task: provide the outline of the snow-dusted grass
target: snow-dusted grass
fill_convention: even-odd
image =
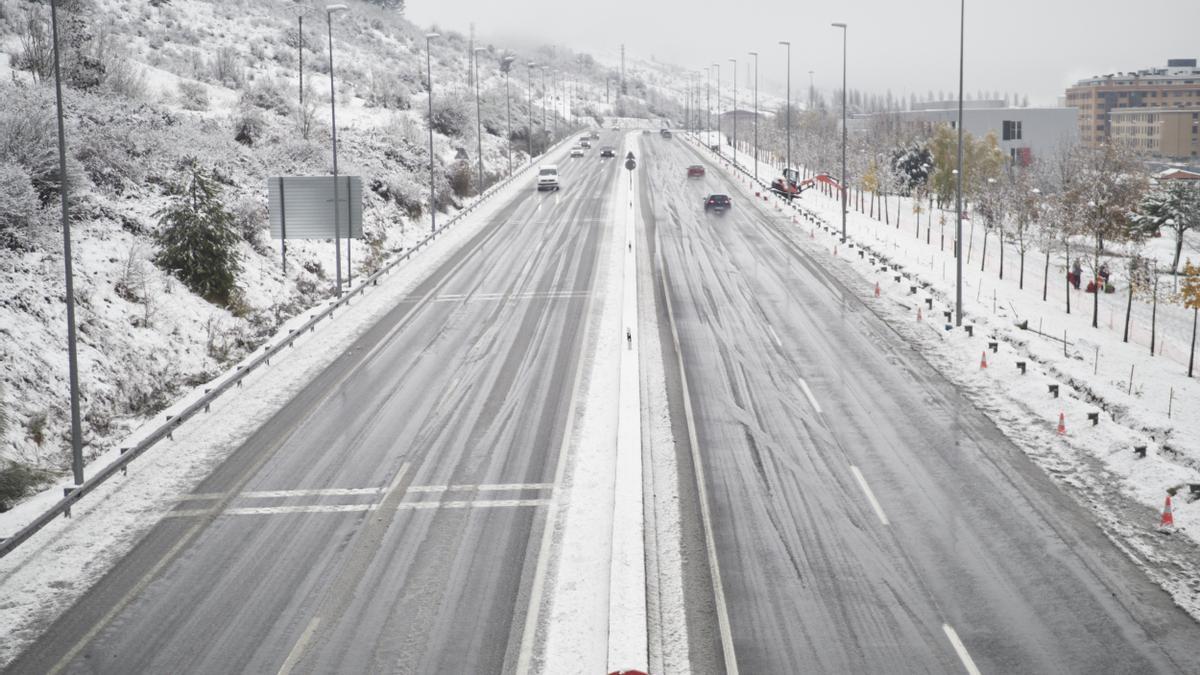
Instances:
[[[978,267],[982,241],[975,242],[975,266],[964,268],[964,323],[974,326],[974,337],[946,322],[942,313],[954,307],[953,253],[940,251],[937,221],[930,246],[914,237],[915,223],[906,220],[899,231],[853,210],[846,220],[850,246],[840,243],[840,201],[815,190],[804,193],[795,210],[726,165],[746,198],[757,199],[795,229],[799,243],[817,252],[835,273],[867,299],[871,307],[922,349],[931,363],[958,385],[1016,442],[1054,478],[1066,486],[1091,509],[1108,535],[1194,616],[1200,619],[1200,501],[1189,497],[1185,486],[1173,500],[1178,534],[1170,537],[1156,530],[1168,488],[1200,482],[1200,398],[1200,382],[1187,378],[1177,359],[1152,357],[1142,345],[1122,343],[1119,327],[1091,329],[1091,295],[1071,290],[1073,314],[1064,314],[1065,279],[1043,304],[1040,279],[1031,283],[1028,266],[1025,291],[1018,289],[1015,273],[1000,281],[991,269],[981,274]],[[806,210],[831,227],[829,232],[800,215]],[[1059,412],[1065,415],[1066,435],[1056,430]],[[1146,445],[1146,459],[1135,458],[1133,447]],[[1060,399],[1050,396],[1049,384],[1060,384]],[[760,180],[768,184],[772,174],[760,167]],[[1037,253],[1027,264],[1041,271]],[[1087,414],[1099,413],[1099,425],[1093,426]],[[872,299],[875,283],[880,285],[881,299]],[[1018,328],[1017,323],[1028,320],[1031,331]],[[1026,362],[1026,375],[1019,372],[1016,362]],[[998,353],[988,349],[988,342],[998,342]],[[1173,400],[1172,417],[1167,418],[1168,400]],[[1066,274],[1051,267],[1052,279]],[[1065,350],[1061,337],[1065,330],[1069,344]],[[880,269],[885,262],[901,269]],[[985,350],[988,368],[980,367]]]

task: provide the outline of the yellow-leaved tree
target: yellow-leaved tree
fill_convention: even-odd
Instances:
[[[1193,330],[1188,369],[1188,377],[1193,377],[1197,328],[1197,320],[1200,316],[1200,267],[1194,266],[1189,258],[1185,266],[1184,275],[1180,289],[1181,301],[1185,307],[1193,309]]]

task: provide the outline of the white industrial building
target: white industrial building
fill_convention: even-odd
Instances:
[[[1059,148],[1076,143],[1078,136],[1078,109],[1062,107],[1004,107],[1002,102],[975,102],[969,107],[964,107],[963,116],[964,131],[979,139],[993,132],[1000,146],[1015,164],[1026,165],[1034,159],[1052,156]],[[897,117],[901,125],[910,129],[915,127],[930,134],[940,125],[945,124],[955,129],[958,112],[955,104],[940,108],[886,113]]]

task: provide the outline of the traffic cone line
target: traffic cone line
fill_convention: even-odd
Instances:
[[[1065,414],[1060,411],[1059,420],[1057,428],[1057,433],[1060,435],[1066,435],[1065,418]]]
[[[1171,495],[1167,494],[1165,503],[1161,518],[1160,527],[1165,528],[1172,528],[1174,527],[1172,502]]]
[[[986,355],[986,349],[982,353],[980,367],[981,370],[988,368],[988,365]]]

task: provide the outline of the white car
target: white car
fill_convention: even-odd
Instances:
[[[584,156],[584,150],[580,147],[573,147],[570,152],[570,158],[579,158]]]
[[[559,190],[558,170],[556,165],[544,165],[539,167],[537,182],[537,191],[554,190]]]

